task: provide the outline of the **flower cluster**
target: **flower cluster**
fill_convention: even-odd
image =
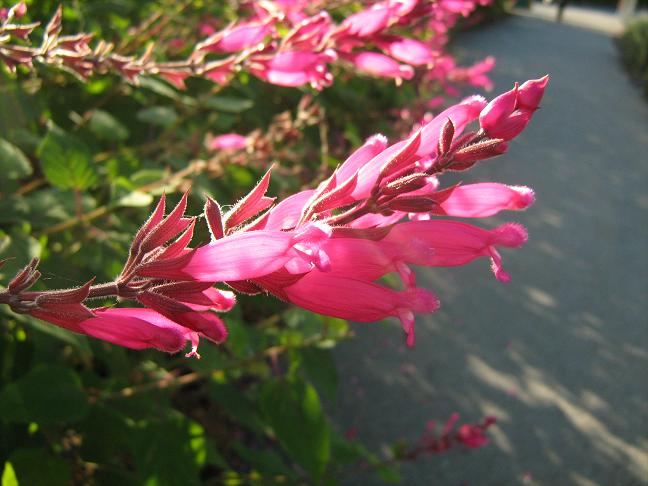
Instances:
[[[211,198],[205,203],[204,216],[212,236],[211,243],[193,248],[189,247],[197,218],[186,217],[187,194],[166,217],[164,196],[151,216],[134,237],[125,266],[114,282],[94,286],[92,281],[77,289],[39,292],[28,290],[39,278],[36,260],[19,273],[0,294],[0,303],[67,329],[135,349],[150,347],[177,353],[189,340],[195,357],[200,336],[221,344],[227,337],[226,327],[215,312],[226,312],[235,304],[234,293],[213,287],[222,282],[235,291],[250,294],[266,292],[314,312],[365,323],[392,316],[400,319],[408,346],[414,344],[414,314],[432,312],[440,306],[437,297],[428,290],[417,287],[415,274],[409,265],[434,266],[460,266],[482,257],[489,258],[496,278],[507,283],[510,278],[503,268],[499,248],[517,248],[528,238],[524,227],[510,222],[488,231],[459,221],[438,219],[439,215],[464,218],[491,216],[503,210],[526,209],[535,200],[531,188],[493,183],[477,183],[440,188],[440,176],[447,171],[461,171],[507,150],[507,141],[521,133],[539,104],[549,77],[526,82],[488,103],[479,96],[469,97],[421,126],[405,140],[389,145],[381,134],[371,137],[315,189],[301,191],[276,204],[266,194],[270,181],[270,169],[253,190],[225,213]],[[84,301],[109,295],[138,302],[143,308],[88,308]],[[380,279],[393,272],[401,279],[398,288],[388,287]],[[479,120],[480,128],[463,133],[468,125]]]
[[[427,78],[442,82],[448,91],[452,91],[451,83],[466,82],[476,86],[491,86],[485,74],[493,65],[492,58],[469,68],[457,67],[452,57],[445,52],[448,30],[460,17],[469,15],[479,4],[486,5],[492,0],[383,0],[353,14],[337,25],[326,10],[326,2],[315,2],[319,12],[313,14],[313,1],[278,1],[251,2],[249,16],[212,33],[194,46],[186,59],[170,62],[155,62],[151,48],[141,57],[119,55],[111,43],[100,41],[91,48],[92,34],[61,35],[62,10],[60,6],[45,28],[41,44],[35,48],[28,45],[29,35],[40,23],[16,23],[27,11],[24,1],[0,13],[0,61],[13,71],[19,66],[32,67],[34,61],[68,70],[83,80],[96,73],[116,72],[133,83],[142,75],[159,76],[182,90],[189,76],[201,77],[223,86],[238,71],[245,70],[271,84],[293,87],[309,84],[318,90],[330,85],[334,79],[329,66],[338,60],[365,74],[399,80],[413,78],[417,66],[425,66]],[[419,38],[405,37],[398,34],[398,28],[405,26]]]
[[[489,440],[486,434],[487,429],[496,423],[496,418],[492,416],[488,416],[483,419],[481,423],[475,424],[463,424],[455,431],[454,429],[460,417],[456,412],[451,415],[442,428],[441,434],[437,436],[434,431],[436,427],[435,421],[430,421],[427,425],[425,430],[416,448],[408,453],[409,458],[415,459],[419,455],[423,453],[435,454],[444,452],[456,445],[460,444],[468,448],[477,448],[482,447],[488,444]]]

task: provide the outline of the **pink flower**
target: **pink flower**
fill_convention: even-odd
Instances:
[[[200,71],[200,75],[205,78],[208,79],[217,84],[226,84],[228,80],[233,74],[235,66],[235,60],[234,57],[210,62],[205,64],[204,68]]]
[[[425,289],[413,288],[399,291],[365,280],[357,279],[350,275],[344,275],[333,271],[325,272],[314,270],[305,275],[295,283],[282,289],[280,295],[292,303],[312,311],[327,315],[359,322],[372,322],[392,316],[400,319],[410,347],[414,345],[414,313],[432,312],[440,306],[435,295]]]
[[[359,37],[367,37],[372,35],[385,29],[390,23],[391,18],[394,13],[394,8],[382,2],[365,10],[361,11],[346,18],[342,23],[340,27],[340,31],[347,35]]]
[[[516,84],[513,89],[497,97],[486,106],[479,116],[480,126],[490,137],[511,140],[524,130],[534,112],[538,107],[550,77],[546,76],[540,79],[527,81],[521,87]]]
[[[423,252],[411,252],[406,260],[409,263],[430,266],[456,266],[466,264],[480,257],[491,257],[491,268],[497,279],[503,282],[510,282],[510,276],[502,269],[502,259],[496,247],[518,248],[527,242],[528,236],[526,230],[520,225],[513,223],[506,223],[492,230],[487,230],[459,222],[438,220],[412,221],[400,223],[394,226],[384,240],[397,246],[404,246],[409,249],[418,247],[429,250],[427,254]],[[420,259],[412,258],[414,255],[427,255]]]
[[[258,45],[269,35],[274,31],[273,25],[279,20],[275,17],[269,16],[262,20],[246,22],[235,24],[215,33],[205,40],[196,46],[196,51],[222,53],[232,53],[241,51]]]
[[[393,78],[398,80],[403,79],[411,79],[414,75],[414,71],[412,67],[408,65],[399,63],[386,55],[375,52],[361,52],[359,53],[344,54],[344,58],[352,63],[358,70],[375,76]]]
[[[434,433],[435,425],[434,421],[429,422],[418,444],[418,447],[410,453],[413,458],[422,453],[443,453],[457,444],[470,448],[477,448],[482,447],[488,444],[489,440],[486,434],[487,429],[496,423],[496,418],[492,416],[488,416],[483,419],[481,423],[475,424],[462,424],[457,431],[453,433],[454,428],[460,417],[459,413],[455,412],[448,419],[444,425],[440,435],[438,436]]]
[[[209,150],[238,150],[245,149],[247,145],[247,137],[234,133],[229,133],[216,136],[208,135],[205,140],[205,147]]]
[[[198,345],[199,334],[165,317],[150,309],[138,308],[109,308],[95,310],[96,317],[84,320],[78,324],[78,332],[118,345],[137,350],[148,348],[152,348],[171,353],[176,353],[183,349],[188,340],[192,346],[192,351],[188,355],[195,356]]]
[[[270,83],[282,86],[295,87],[310,84],[318,90],[333,83],[333,77],[328,71],[328,64],[336,59],[336,53],[330,49],[320,53],[304,51],[284,51],[274,54],[255,55],[251,59],[250,72],[256,76]]]
[[[516,210],[525,209],[534,202],[534,193],[532,189],[522,186],[511,186],[495,183],[480,183],[456,186],[431,195],[439,203],[429,214],[459,217],[486,217],[494,215],[503,210]]]
[[[433,62],[435,57],[435,53],[428,44],[415,39],[407,38],[396,36],[383,36],[374,40],[375,44],[387,54],[392,57],[404,63],[416,66],[429,64]]]
[[[165,265],[156,265],[142,266],[137,274],[148,277],[174,278],[207,282],[232,281],[253,279],[276,271],[287,265],[300,272],[321,264],[323,256],[319,252],[319,245],[330,235],[330,229],[321,225],[312,224],[296,232],[262,230],[246,232],[238,232],[204,246],[198,248],[191,253]]]

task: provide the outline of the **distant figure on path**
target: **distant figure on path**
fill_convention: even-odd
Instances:
[[[558,5],[557,16],[556,18],[557,22],[562,22],[563,15],[565,7],[566,7],[569,0],[558,0]]]

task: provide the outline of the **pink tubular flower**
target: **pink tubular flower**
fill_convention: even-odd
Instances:
[[[415,259],[408,259],[407,263],[429,266],[457,266],[466,264],[480,257],[491,257],[491,268],[497,279],[503,282],[510,282],[510,276],[503,270],[501,257],[497,249],[498,246],[513,248],[519,247],[526,243],[528,236],[526,230],[520,225],[513,223],[506,223],[492,230],[486,230],[463,223],[452,221],[433,220],[429,221],[411,221],[395,225],[384,240],[397,246],[413,247],[419,245],[430,250],[427,257],[419,260]]]
[[[516,210],[525,209],[534,202],[534,193],[532,189],[522,186],[511,186],[495,183],[479,183],[477,184],[459,185],[437,193],[432,196],[438,201],[438,206],[432,209],[431,214],[473,218],[478,217],[486,217],[494,215],[503,210]]]
[[[539,79],[527,81],[521,87],[516,84],[513,89],[497,97],[486,106],[479,116],[480,126],[490,137],[511,140],[522,132],[538,107],[550,77],[546,76]]]
[[[359,322],[369,322],[383,319],[392,316],[400,319],[409,346],[414,346],[414,313],[432,312],[439,307],[438,299],[430,292],[424,289],[412,288],[400,292],[372,282],[357,279],[334,272],[320,272],[315,270],[310,272],[293,284],[282,289],[281,296],[292,303],[312,311],[327,315]],[[349,296],[353,296],[351,303]]]
[[[131,349],[138,349],[152,348],[171,353],[176,353],[183,349],[188,340],[192,346],[192,352],[187,355],[197,356],[198,339],[198,333],[182,326],[150,309],[140,308],[112,308],[95,310],[96,317],[84,320],[77,325],[78,332]]]

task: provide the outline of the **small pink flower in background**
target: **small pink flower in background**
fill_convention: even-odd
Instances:
[[[394,13],[394,8],[386,2],[381,2],[364,10],[347,17],[342,23],[340,27],[340,35],[345,36],[368,37],[383,30],[389,25]]]
[[[337,58],[335,51],[329,50],[319,53],[304,51],[285,51],[272,55],[256,55],[251,58],[250,72],[261,79],[280,86],[295,87],[310,84],[318,90],[330,85],[333,81],[333,77],[328,70],[328,64]]]
[[[397,79],[411,79],[414,75],[414,69],[410,66],[406,64],[401,64],[388,56],[375,52],[358,52],[360,53],[345,54],[344,58],[353,64],[359,71],[376,76]]]
[[[235,67],[235,59],[231,57],[226,59],[206,63],[201,73],[204,78],[208,79],[217,84],[226,84],[229,78],[233,75]]]
[[[469,448],[477,448],[482,447],[488,444],[489,440],[486,434],[487,429],[496,423],[496,418],[492,416],[488,416],[483,419],[481,423],[473,424],[462,424],[455,433],[454,429],[460,417],[459,413],[455,412],[448,418],[441,431],[440,435],[435,435],[436,421],[431,421],[427,424],[423,434],[416,448],[409,454],[414,458],[422,453],[442,453],[459,444]]]
[[[216,136],[208,135],[205,140],[205,147],[209,150],[213,151],[220,150],[239,150],[247,148],[248,138],[242,135],[234,133],[229,133]]]
[[[269,15],[265,19],[240,23],[231,25],[220,31],[216,32],[196,46],[196,52],[233,53],[241,51],[258,45],[268,36],[273,32],[274,25],[279,19]]]
[[[356,440],[358,436],[358,428],[354,426],[349,428],[345,431],[344,435],[347,440],[352,441]]]
[[[427,44],[419,40],[395,36],[385,36],[375,39],[375,44],[387,54],[400,61],[414,66],[425,65],[433,63],[436,55],[433,49]]]

